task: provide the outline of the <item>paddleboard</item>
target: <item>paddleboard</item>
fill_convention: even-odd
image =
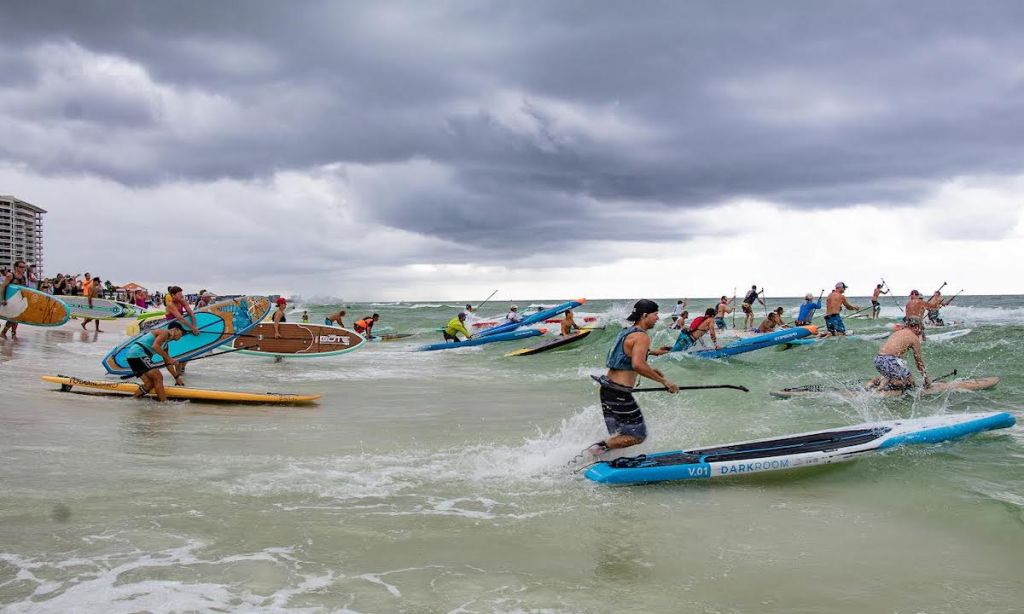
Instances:
[[[940,325],[929,323],[926,318],[923,323],[925,329],[933,329],[952,328],[960,325],[963,323],[953,320],[946,320],[943,325]],[[886,326],[891,332],[905,327],[904,322],[894,322],[886,324]]]
[[[447,342],[437,343],[421,346],[417,351],[434,351],[481,345],[497,342],[516,340],[546,334],[546,329],[527,329],[506,332],[485,337],[476,337],[456,343],[454,342]]]
[[[354,331],[337,327],[310,324],[288,323],[278,324],[280,337],[276,339],[272,322],[263,322],[242,335],[235,338],[231,345],[236,349],[243,348],[239,353],[253,355],[292,357],[319,357],[346,353],[362,347],[366,340]]]
[[[113,301],[121,306],[123,311],[120,317],[136,317],[139,313],[139,308],[132,304],[126,302],[120,301]]]
[[[988,377],[984,378],[935,382],[928,388],[923,388],[919,386],[907,391],[893,390],[880,390],[867,387],[871,383],[867,381],[864,385],[846,388],[821,385],[812,385],[795,387],[769,392],[773,396],[779,398],[790,398],[802,396],[820,396],[828,394],[836,394],[850,398],[860,395],[868,395],[895,398],[908,394],[921,394],[930,395],[958,391],[970,392],[995,387],[999,381],[999,377]]]
[[[370,341],[375,342],[389,342],[396,341],[410,337],[415,336],[411,333],[390,333],[392,334],[374,335]]]
[[[144,311],[140,313],[136,316],[138,320],[144,320],[159,316],[163,316],[166,315],[166,311],[162,309],[158,310],[150,310]]]
[[[311,395],[282,393],[257,393],[233,391],[213,390],[174,386],[164,386],[168,398],[214,402],[235,403],[294,404],[306,404],[316,402],[322,396],[315,394]],[[42,376],[43,381],[59,384],[63,392],[76,392],[84,394],[102,394],[133,395],[140,387],[138,383],[99,381],[82,379],[58,375],[59,376]],[[74,391],[75,387],[102,392]]]
[[[0,307],[0,318],[15,323],[39,326],[60,326],[67,322],[70,316],[70,310],[68,305],[52,295],[19,285],[9,284],[4,293],[7,304]]]
[[[92,307],[89,306],[89,298],[82,296],[62,296],[61,299],[68,305],[72,317],[87,318],[104,320],[122,317],[124,313],[124,309],[118,302],[97,298],[92,299]]]
[[[939,333],[930,333],[926,334],[926,339],[928,342],[941,343],[949,341],[966,335],[971,333],[973,329],[968,328],[964,329],[961,329]]]
[[[684,352],[697,358],[710,359],[728,357],[761,349],[801,339],[816,333],[817,329],[814,325],[809,325],[775,331],[768,333],[740,339],[718,349],[711,349],[692,351],[692,349]],[[682,352],[671,352],[665,355],[677,354]]]
[[[564,336],[559,336],[529,348],[525,348],[504,354],[507,357],[532,355],[562,347],[579,341],[585,338],[591,334],[591,330],[584,329]]]
[[[187,330],[180,340],[169,342],[169,354],[175,359],[186,360],[209,351],[222,344],[230,343],[238,335],[246,333],[268,315],[271,307],[268,297],[252,296],[243,296],[237,298],[216,302],[195,312],[197,327],[200,333],[196,336]],[[128,375],[131,371],[127,364],[126,355],[130,346],[147,332],[141,333],[124,341],[113,349],[104,357],[102,364],[109,374]],[[171,321],[165,320],[153,328],[165,328]],[[151,359],[158,364],[162,362],[162,358],[158,354]]]
[[[620,458],[592,465],[584,472],[587,478],[596,482],[610,484],[635,484],[664,481],[713,479],[754,475],[760,473],[834,464],[903,445],[937,443],[985,431],[1011,427],[1016,419],[1006,411],[975,414],[947,415],[868,423],[839,428],[766,439],[727,444],[698,449],[674,451]]]
[[[485,337],[515,330],[519,328],[541,322],[547,319],[561,314],[568,310],[576,308],[585,303],[587,299],[581,298],[573,301],[568,301],[551,308],[525,315],[520,322],[510,322],[481,331],[475,334],[475,337]]]

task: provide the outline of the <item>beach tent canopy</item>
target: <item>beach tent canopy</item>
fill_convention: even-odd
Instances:
[[[146,288],[134,282],[127,283],[119,289],[128,292],[133,292],[141,290],[148,293]]]

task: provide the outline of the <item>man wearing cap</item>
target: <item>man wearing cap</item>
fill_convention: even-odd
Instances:
[[[667,346],[650,351],[650,338],[647,333],[658,321],[658,304],[646,299],[641,299],[635,303],[633,310],[627,319],[632,325],[622,330],[615,340],[606,360],[607,374],[598,380],[601,385],[599,394],[604,418],[610,437],[591,446],[587,450],[595,456],[611,449],[619,449],[639,444],[646,439],[647,433],[642,413],[633,396],[632,391],[641,375],[662,384],[673,394],[678,392],[678,386],[667,379],[662,372],[651,367],[646,360],[648,355],[662,355],[670,350]]]
[[[881,347],[874,360],[874,364],[881,377],[872,381],[869,387],[885,390],[905,390],[913,388],[915,384],[913,377],[905,361],[901,358],[908,350],[912,350],[917,369],[924,378],[924,388],[931,387],[931,381],[927,374],[921,348],[923,337],[922,320],[918,317],[908,317],[906,327],[894,332]]]
[[[910,291],[909,299],[905,307],[904,323],[911,317],[921,319],[929,307],[929,303],[923,300],[921,293],[917,289]]]
[[[848,286],[842,282],[838,282],[833,291],[826,299],[826,313],[825,320],[827,332],[821,335],[822,337],[827,336],[846,336],[845,326],[840,313],[843,307],[849,310],[855,311],[860,309],[858,306],[850,304],[844,294],[845,290]]]
[[[742,312],[744,313],[744,330],[752,329],[755,317],[753,310],[753,305],[755,301],[760,302],[762,306],[766,306],[765,302],[760,296],[762,291],[758,291],[755,283],[746,295],[741,305]]]
[[[517,323],[523,320],[522,315],[518,313],[518,307],[515,305],[511,305],[510,310],[505,316],[506,322],[513,323]]]
[[[814,312],[822,307],[820,300],[814,301],[812,294],[808,293],[805,296],[805,303],[800,306],[798,315],[794,325],[801,326],[811,325],[814,316]]]

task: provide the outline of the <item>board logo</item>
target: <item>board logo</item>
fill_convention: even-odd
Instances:
[[[329,335],[320,335],[318,338],[318,342],[322,344],[339,344],[347,346],[351,345],[349,337],[345,336],[331,334]]]

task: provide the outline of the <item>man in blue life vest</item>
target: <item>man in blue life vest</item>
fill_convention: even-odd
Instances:
[[[665,386],[670,393],[678,393],[678,386],[666,378],[662,372],[650,366],[647,361],[648,355],[661,355],[669,351],[668,346],[651,350],[648,332],[658,321],[658,304],[646,299],[641,299],[635,303],[632,313],[626,319],[633,324],[622,330],[615,340],[606,360],[607,374],[599,379],[600,387],[599,395],[605,422],[610,437],[590,446],[587,451],[595,456],[612,449],[618,449],[640,444],[646,439],[647,433],[643,415],[632,394],[639,376],[647,377]]]

